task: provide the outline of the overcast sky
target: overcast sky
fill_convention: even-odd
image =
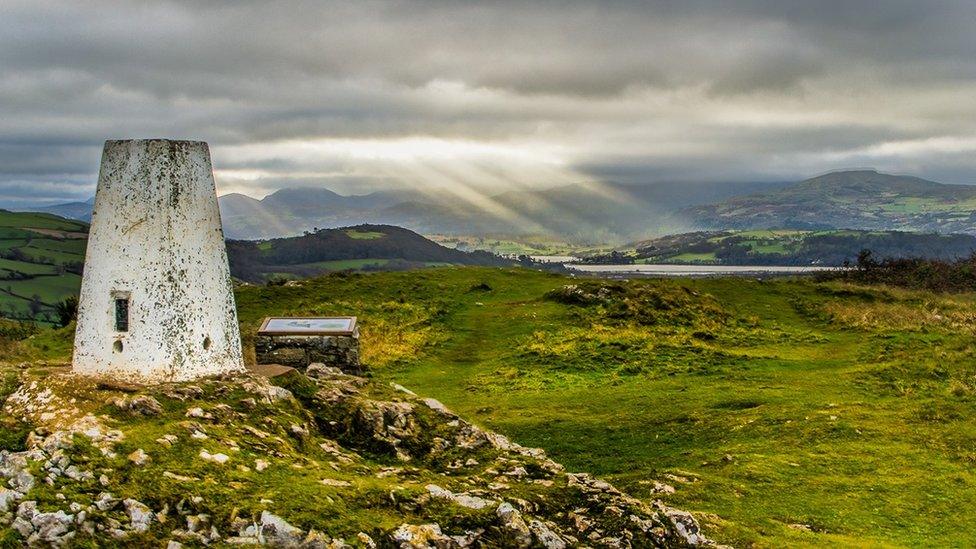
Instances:
[[[260,2],[247,0],[166,2],[4,0],[0,5],[0,206],[85,199],[93,194],[104,139],[166,136],[209,141],[220,191],[262,196],[283,186],[323,186],[347,193],[393,186],[461,185],[489,192],[514,187],[596,182],[792,180],[847,167],[870,167],[955,183],[976,183],[976,1],[873,1],[560,2]]]

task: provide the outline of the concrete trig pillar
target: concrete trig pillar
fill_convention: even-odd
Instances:
[[[208,146],[205,142],[152,139],[107,141],[104,147],[82,281],[72,370],[81,374],[111,376],[121,381],[143,382],[188,380],[198,377],[244,370],[238,323]]]

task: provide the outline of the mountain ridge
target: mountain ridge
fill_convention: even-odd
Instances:
[[[705,205],[686,208],[681,212],[697,230],[735,230],[784,228],[813,230],[818,229],[894,230],[923,232],[976,234],[976,186],[944,184],[911,176],[885,174],[874,170],[830,172],[772,192],[754,194]]]

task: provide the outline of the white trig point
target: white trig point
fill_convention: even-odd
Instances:
[[[121,381],[145,382],[176,381],[244,370],[235,303],[217,201],[208,146],[203,142],[154,139],[107,141],[104,147],[82,283],[72,369],[79,374],[113,377]]]

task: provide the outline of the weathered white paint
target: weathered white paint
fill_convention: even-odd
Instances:
[[[187,380],[203,376],[244,370],[236,311],[208,146],[205,142],[158,140],[107,141],[104,147],[82,283],[73,364],[74,372],[90,375],[113,376],[123,380],[145,382]],[[129,331],[116,331],[115,299],[119,296],[129,296]]]

